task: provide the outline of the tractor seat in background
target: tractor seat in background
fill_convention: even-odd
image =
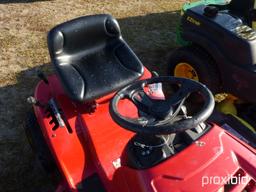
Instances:
[[[254,1],[256,0],[231,0],[231,2],[230,3],[226,5],[220,5],[222,6],[215,5],[221,10],[229,10],[229,11],[231,14],[243,19],[243,20],[247,25],[251,26],[252,19],[252,12],[254,8]]]
[[[57,26],[50,31],[48,35],[48,46],[52,62],[55,68],[65,90],[71,99],[82,102],[90,101],[101,97],[109,93],[117,90],[129,84],[140,77],[143,73],[143,65],[122,37],[118,23],[111,15],[97,15],[95,16],[85,16],[67,22]]]

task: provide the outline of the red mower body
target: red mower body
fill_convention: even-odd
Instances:
[[[211,128],[195,142],[182,151],[151,168],[140,170],[131,168],[126,164],[125,149],[128,142],[135,134],[126,130],[114,122],[109,113],[109,102],[113,96],[113,93],[91,103],[76,103],[69,99],[64,92],[57,77],[54,75],[48,78],[49,86],[42,81],[38,85],[35,92],[35,98],[41,102],[46,103],[52,98],[54,98],[62,112],[64,118],[66,119],[64,127],[56,127],[51,117],[40,107],[34,106],[35,113],[45,139],[55,160],[62,177],[62,180],[56,191],[89,191],[83,183],[92,175],[97,175],[102,183],[106,191],[116,192],[123,191],[144,192],[193,191],[256,191],[256,151],[217,125],[211,124]],[[137,116],[137,110],[130,102],[123,100],[118,109],[129,116]],[[145,69],[142,79],[148,78],[152,75]]]

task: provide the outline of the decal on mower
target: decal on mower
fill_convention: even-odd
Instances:
[[[201,24],[199,21],[189,16],[187,16],[186,20],[193,24],[197,26],[200,26]]]

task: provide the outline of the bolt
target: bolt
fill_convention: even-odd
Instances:
[[[195,144],[200,147],[204,146],[206,143],[202,141],[196,141]]]

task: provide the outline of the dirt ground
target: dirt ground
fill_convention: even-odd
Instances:
[[[33,90],[38,80],[35,73],[39,68],[48,73],[52,73],[47,47],[46,40],[47,31],[57,24],[76,17],[90,14],[103,13],[107,13],[111,14],[118,19],[124,37],[145,65],[151,70],[155,70],[163,74],[166,72],[166,59],[171,50],[176,46],[175,41],[175,30],[176,24],[179,18],[179,9],[186,0],[97,0],[46,0],[42,1],[30,0],[0,0],[0,112],[0,191],[53,191],[52,184],[49,179],[36,160],[28,144],[23,130],[22,123],[25,116],[30,107],[26,102],[26,98],[33,94]]]

